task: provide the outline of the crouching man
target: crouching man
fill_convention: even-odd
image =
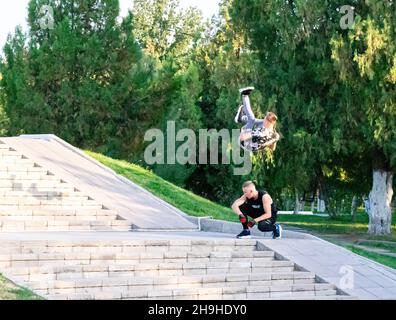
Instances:
[[[257,224],[258,229],[263,232],[272,232],[273,236],[273,239],[281,238],[282,234],[282,227],[276,223],[277,213],[276,207],[270,195],[265,191],[258,191],[253,181],[247,181],[242,185],[243,195],[232,204],[233,211],[238,215],[243,227],[243,231],[237,235],[237,238],[251,238],[250,228],[251,229]],[[249,216],[251,220],[248,219]]]

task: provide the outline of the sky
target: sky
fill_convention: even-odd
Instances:
[[[6,41],[8,33],[13,33],[17,25],[21,25],[26,32],[27,7],[29,0],[0,0],[0,48],[2,48]],[[194,6],[201,10],[205,18],[210,18],[214,14],[218,14],[218,4],[219,0],[179,0],[182,7]],[[124,16],[133,5],[133,0],[119,0],[120,2],[121,16]]]

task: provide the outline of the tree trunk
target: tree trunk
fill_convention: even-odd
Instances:
[[[299,202],[300,211],[304,211],[305,209],[305,201],[303,200]]]
[[[317,203],[317,212],[318,212],[322,213],[326,211],[325,201],[323,200],[319,197],[318,196]]]
[[[315,201],[313,198],[313,201],[311,203],[311,210],[313,214],[315,210]]]
[[[354,222],[356,221],[356,217],[358,201],[358,197],[355,195],[354,195],[352,200],[351,209],[352,221]]]
[[[391,221],[392,217],[391,212],[391,204],[393,193],[392,183],[393,181],[393,172],[376,169],[377,170],[373,170],[373,184],[372,189],[369,195],[369,204],[370,208],[369,213],[369,222],[368,233],[374,235],[385,235],[391,233]]]
[[[300,204],[298,191],[299,190],[295,189],[295,201],[294,210],[294,214],[298,214],[299,210],[299,206]]]
[[[316,172],[317,180],[319,192],[318,201],[318,212],[325,212],[327,207],[329,207],[328,200],[328,195],[325,178],[321,167],[317,167]]]

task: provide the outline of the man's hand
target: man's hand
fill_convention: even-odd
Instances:
[[[253,227],[256,223],[257,222],[253,219],[248,222],[248,226],[249,228],[253,228]]]
[[[243,224],[247,222],[247,218],[242,214],[240,214],[239,217],[240,222]]]

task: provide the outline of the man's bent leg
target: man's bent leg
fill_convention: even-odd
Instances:
[[[282,236],[282,227],[273,220],[269,219],[262,221],[260,221],[258,225],[258,229],[263,232],[272,232],[273,234],[273,239],[280,239]]]
[[[255,124],[256,119],[250,105],[250,100],[248,95],[242,95],[243,107],[244,114],[246,115],[247,119],[247,123],[245,126],[246,129],[252,129]]]
[[[276,226],[275,222],[270,219],[265,220],[261,221],[258,224],[258,229],[263,232],[274,232],[276,230]]]

